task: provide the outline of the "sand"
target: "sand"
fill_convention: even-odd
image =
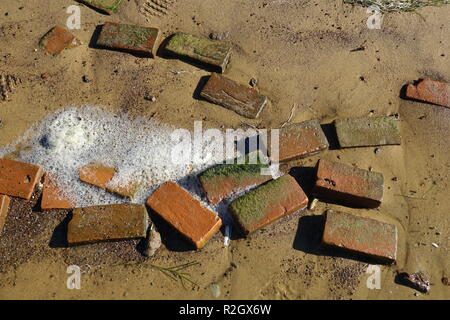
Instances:
[[[139,244],[134,241],[65,248],[63,239],[65,211],[40,212],[31,204],[15,200],[4,231],[0,237],[0,298],[5,299],[185,299],[212,299],[211,283],[219,285],[221,294],[218,298],[251,299],[450,299],[448,288],[440,280],[449,276],[449,185],[450,109],[399,99],[400,88],[408,82],[424,76],[450,82],[449,38],[450,6],[424,8],[415,13],[396,13],[385,15],[381,30],[368,30],[366,9],[345,4],[340,1],[197,1],[176,1],[160,16],[140,13],[135,1],[126,1],[118,14],[107,17],[81,5],[81,30],[72,31],[84,44],[55,57],[44,55],[37,45],[38,39],[56,24],[65,25],[67,7],[76,2],[67,0],[23,0],[2,4],[0,25],[1,45],[0,66],[1,74],[13,75],[20,80],[6,102],[0,102],[0,145],[8,145],[22,136],[30,127],[54,112],[70,106],[96,105],[116,113],[124,112],[153,119],[163,124],[192,129],[195,120],[202,120],[205,128],[246,128],[246,123],[261,128],[276,128],[289,119],[294,102],[297,106],[291,121],[296,122],[317,118],[328,124],[336,118],[400,114],[403,145],[384,147],[376,154],[373,148],[331,150],[308,159],[291,162],[281,168],[287,172],[292,167],[307,167],[291,171],[308,181],[308,173],[319,157],[339,161],[383,173],[386,181],[384,202],[378,210],[359,210],[322,202],[312,210],[295,214],[244,239],[233,239],[228,247],[223,247],[223,236],[220,232],[199,252],[192,251],[174,232],[159,222],[164,246],[147,263],[136,249]],[[176,59],[146,59],[123,53],[91,48],[89,43],[96,26],[106,21],[132,23],[161,28],[164,37],[178,31],[207,36],[211,33],[229,33],[228,41],[233,42],[233,55],[226,75],[245,84],[253,77],[257,79],[260,92],[268,96],[271,101],[257,120],[247,120],[230,111],[196,98],[195,92],[201,78],[209,72]],[[381,290],[369,290],[366,285],[368,264],[319,247],[320,215],[325,209],[338,209],[380,219],[395,224],[399,229],[399,256],[396,266],[381,266]],[[191,261],[201,263],[188,269],[198,287],[186,289],[146,264],[172,266]],[[399,270],[409,272],[423,271],[433,285],[430,293],[416,295],[414,290],[394,283],[395,272]],[[67,266],[78,263],[82,269],[81,290],[70,290],[66,288]],[[145,100],[149,96],[156,96],[156,102]],[[93,82],[82,82],[85,75]],[[125,265],[141,261],[145,264]],[[362,46],[365,50],[351,51]]]

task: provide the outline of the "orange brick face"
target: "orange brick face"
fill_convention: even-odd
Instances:
[[[202,248],[211,237],[218,231],[222,224],[221,219],[213,212],[206,208],[195,198],[175,182],[166,182],[157,189],[147,200],[147,205],[195,245],[198,249]]]
[[[316,181],[312,191],[316,195],[327,199],[334,200],[359,207],[374,208],[380,206],[383,196],[383,185],[384,179],[381,173],[356,168],[340,163],[320,159],[316,166]]]
[[[0,159],[0,194],[3,194],[28,200],[30,199],[35,189],[36,184],[39,182],[43,174],[43,170],[41,167],[34,165],[6,159]]]
[[[395,262],[397,253],[397,230],[396,226],[371,219],[361,217],[347,213],[328,211],[326,214],[326,221],[322,240],[324,244],[340,248],[383,261],[391,263]]]
[[[3,228],[5,224],[7,216],[9,211],[10,199],[8,196],[2,195],[0,197],[0,235],[3,230]]]
[[[58,209],[72,209],[74,206],[74,201],[67,197],[63,196],[63,195],[58,185],[57,185],[53,176],[47,173],[44,178],[44,183],[41,204],[41,209],[45,210]]]
[[[59,26],[57,26],[52,29],[42,38],[40,42],[40,46],[48,53],[54,55],[61,53],[63,50],[71,45],[75,38],[70,32]]]
[[[409,98],[427,102],[443,106],[450,108],[450,84],[436,81],[429,79],[418,80],[420,81],[416,85],[410,84],[407,86],[406,95]]]

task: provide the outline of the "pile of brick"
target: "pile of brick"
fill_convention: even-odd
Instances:
[[[124,239],[144,238],[148,235],[149,218],[146,206],[155,212],[200,250],[222,225],[221,218],[175,182],[169,181],[163,184],[147,198],[146,204],[127,204],[73,208],[77,205],[63,192],[64,187],[57,184],[57,177],[46,174],[41,167],[6,159],[0,160],[0,233],[5,221],[11,196],[28,200],[43,177],[42,209],[74,209],[68,227],[67,237],[69,245]],[[308,196],[293,176],[286,174],[276,179],[260,173],[263,164],[239,164],[221,164],[208,169],[199,175],[198,179],[210,204],[215,205],[223,201],[229,201],[228,209],[236,224],[243,234],[247,235],[297,211],[305,209],[308,203]],[[165,52],[179,57],[184,60],[199,62],[210,68],[216,69],[217,73],[213,72],[200,94],[206,100],[231,110],[244,117],[257,118],[269,100],[256,89],[236,82],[220,74],[225,72],[230,58],[232,47],[229,43],[177,32],[165,41]],[[397,250],[397,228],[393,225],[351,214],[340,212],[327,212],[325,222],[322,241],[324,245],[340,248],[389,263],[395,262]],[[317,162],[315,182],[311,192],[312,196],[362,208],[377,208],[383,200],[383,174],[321,159]],[[341,148],[395,145],[401,144],[399,121],[394,117],[387,116],[358,119],[339,119],[334,122],[337,138]],[[280,128],[279,154],[269,156],[272,162],[285,162],[314,155],[329,149],[329,143],[319,121],[314,119]],[[160,42],[159,29],[107,22],[103,26],[97,40],[98,46],[150,57],[155,57]],[[92,163],[79,169],[78,174],[81,181],[127,198],[132,198],[140,186],[136,184],[121,186],[112,183],[117,170],[99,163]],[[407,97],[449,107],[449,85],[425,79],[417,85],[408,86]],[[56,55],[77,43],[75,38],[69,31],[57,26],[49,31],[40,41],[41,47],[49,54]],[[83,0],[86,4],[108,14],[116,13],[123,0]]]

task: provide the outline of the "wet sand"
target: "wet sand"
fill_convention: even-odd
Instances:
[[[340,1],[227,1],[176,1],[165,16],[158,17],[139,14],[134,1],[126,1],[118,14],[107,17],[81,5],[82,30],[72,31],[84,44],[54,57],[44,55],[37,45],[39,38],[56,24],[64,25],[67,18],[66,7],[75,3],[67,0],[5,2],[0,12],[0,33],[2,41],[0,60],[0,73],[18,76],[22,82],[10,96],[12,101],[0,102],[0,144],[5,145],[20,137],[28,128],[48,114],[67,106],[98,105],[114,112],[126,112],[155,119],[163,123],[191,129],[195,120],[203,120],[204,127],[247,128],[243,122],[262,128],[276,128],[289,118],[293,104],[297,104],[292,123],[317,118],[327,124],[337,118],[400,114],[403,145],[384,147],[376,154],[373,148],[329,150],[317,156],[292,162],[282,168],[286,173],[293,167],[307,167],[291,171],[307,184],[309,168],[321,157],[384,173],[385,179],[385,197],[378,210],[360,210],[322,202],[313,210],[294,214],[244,239],[234,239],[228,248],[223,248],[223,235],[219,232],[200,252],[193,251],[171,230],[160,223],[164,245],[150,263],[167,267],[195,260],[201,263],[188,270],[198,287],[185,289],[158,271],[142,264],[124,265],[145,260],[136,250],[137,241],[65,248],[63,241],[65,211],[37,212],[32,206],[15,199],[6,227],[8,231],[0,236],[0,299],[212,299],[210,283],[217,283],[221,289],[220,298],[251,299],[450,299],[449,288],[441,283],[441,277],[449,277],[449,225],[450,109],[399,99],[400,89],[407,82],[426,76],[450,82],[450,61],[449,56],[450,6],[425,8],[415,13],[398,13],[385,15],[381,30],[368,30],[366,8],[347,6]],[[245,119],[230,111],[196,98],[194,93],[201,77],[208,75],[207,71],[178,60],[165,58],[145,59],[128,54],[88,47],[96,26],[107,21],[113,21],[160,27],[165,37],[177,31],[207,36],[212,32],[229,32],[229,41],[234,44],[231,62],[226,75],[245,84],[253,77],[257,78],[260,92],[268,96],[271,101],[256,121]],[[399,256],[396,266],[382,266],[381,290],[369,290],[366,285],[368,263],[319,247],[321,215],[325,209],[337,209],[383,220],[395,224],[399,230]],[[432,283],[430,294],[414,296],[415,290],[393,283],[396,270],[411,272],[423,271]],[[66,267],[72,264],[82,265],[82,290],[68,290]],[[156,96],[157,102],[151,102],[144,99],[148,95]],[[85,75],[93,80],[89,83],[82,82]],[[191,72],[175,75],[171,70]],[[365,50],[351,52],[363,45]]]

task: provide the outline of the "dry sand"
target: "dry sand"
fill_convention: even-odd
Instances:
[[[67,106],[100,105],[114,112],[127,111],[179,127],[192,128],[194,120],[203,120],[206,127],[244,128],[242,121],[263,128],[276,128],[289,117],[293,103],[298,103],[292,122],[318,118],[325,124],[337,118],[376,115],[401,114],[402,146],[383,147],[376,155],[373,148],[331,150],[309,159],[291,162],[284,170],[297,166],[312,167],[319,156],[384,173],[385,179],[385,198],[379,210],[358,210],[320,202],[314,210],[293,215],[245,239],[233,240],[229,248],[223,248],[223,234],[218,234],[199,252],[191,251],[173,231],[162,228],[164,246],[150,262],[157,265],[170,266],[195,260],[201,264],[188,269],[199,287],[186,289],[146,265],[122,265],[127,262],[144,260],[135,249],[137,242],[110,243],[64,249],[64,227],[57,227],[67,214],[63,211],[39,212],[30,204],[15,199],[4,233],[0,237],[0,299],[94,299],[179,299],[212,299],[210,284],[217,283],[221,289],[221,298],[314,299],[450,299],[449,287],[442,284],[441,277],[449,277],[449,235],[450,109],[399,99],[400,88],[409,81],[426,76],[450,82],[450,6],[425,8],[415,13],[398,13],[385,15],[381,30],[368,30],[366,9],[343,4],[341,0],[323,1],[242,1],[196,0],[176,1],[161,17],[139,13],[134,0],[125,1],[119,13],[109,18],[81,5],[82,30],[72,31],[84,44],[54,57],[44,55],[37,45],[39,38],[56,24],[64,25],[67,18],[66,8],[75,2],[68,0],[3,1],[0,12],[0,73],[14,75],[22,80],[7,102],[0,102],[0,119],[4,122],[0,132],[0,145],[6,145],[22,135],[29,127],[49,113]],[[146,59],[123,53],[88,47],[94,28],[106,20],[160,27],[165,37],[177,31],[207,36],[212,32],[228,32],[234,49],[227,75],[246,84],[252,76],[257,78],[260,91],[268,96],[271,102],[257,120],[247,120],[225,109],[194,98],[193,94],[201,77],[209,72],[175,59]],[[329,207],[377,218],[396,224],[399,229],[399,257],[396,266],[382,266],[382,282],[380,291],[366,288],[366,263],[339,256],[318,246],[321,213]],[[411,272],[423,271],[432,283],[431,293],[416,295],[414,290],[393,283],[396,270]],[[66,267],[71,264],[83,265],[82,290],[68,290]],[[157,96],[156,103],[145,100],[145,95]],[[192,73],[174,74],[169,70],[186,70]],[[94,81],[88,83],[81,81],[84,74]],[[366,50],[351,52],[362,45]],[[296,169],[295,173],[310,171]]]

